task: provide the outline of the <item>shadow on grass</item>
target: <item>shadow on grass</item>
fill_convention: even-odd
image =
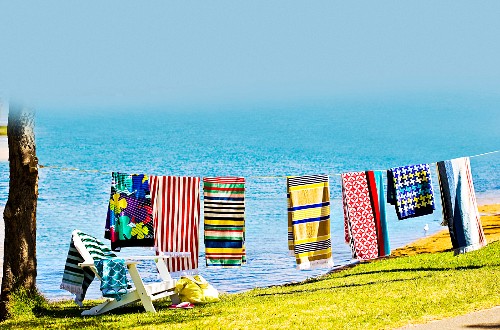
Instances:
[[[470,265],[468,266],[462,266],[446,268],[436,268],[432,267],[424,268],[426,267],[414,268],[392,269],[372,271],[362,272],[350,274],[345,274],[341,276],[337,276],[334,278],[344,278],[352,276],[365,275],[374,274],[389,273],[412,272],[444,271],[463,270],[469,270],[480,269],[486,266],[480,266]],[[489,267],[493,266],[494,267],[499,265],[486,265]],[[335,273],[330,273],[333,274]]]
[[[62,328],[94,328],[99,329],[106,328],[110,329],[119,328],[133,328],[139,326],[157,325],[163,327],[169,324],[174,324],[181,323],[211,316],[213,314],[201,306],[191,309],[181,309],[169,310],[168,306],[170,302],[154,304],[158,313],[146,313],[142,305],[136,304],[122,307],[101,315],[93,316],[81,316],[82,311],[93,307],[94,305],[86,304],[83,309],[72,305],[62,306],[57,306],[51,305],[35,308],[33,312],[37,319],[10,320],[0,325],[0,329],[39,328],[45,328],[49,327]],[[135,315],[133,320],[120,316]]]
[[[47,307],[36,308],[32,311],[36,317],[66,318],[69,317],[81,317],[81,313],[85,310],[92,308],[95,305],[85,305],[83,309],[77,306],[65,306],[63,307],[50,305]],[[144,312],[144,308],[140,305],[134,304],[133,305],[121,307],[116,309],[111,313],[103,314],[104,315],[120,315],[136,313]]]
[[[260,293],[254,296],[268,296],[283,295],[287,295],[301,293],[309,293],[321,291],[328,291],[332,290],[345,288],[360,287],[378,284],[385,283],[383,284],[394,282],[401,282],[410,281],[427,277],[431,277],[431,275],[422,275],[424,276],[419,276],[408,278],[400,279],[386,280],[382,280],[374,281],[363,283],[358,284],[358,283],[349,284],[320,288],[306,289],[298,290],[294,290],[286,292],[272,293]]]
[[[371,271],[350,274],[338,275],[333,278],[344,278],[352,276],[386,273],[413,272],[439,271],[462,270],[467,270],[478,269],[486,266],[472,266],[463,266],[447,268],[414,268],[394,269]],[[330,278],[329,275],[336,274],[349,269],[354,268],[359,265],[359,263],[355,263],[336,268],[324,275],[304,280],[304,281],[288,283],[279,285],[271,286],[265,288],[288,287],[319,282]],[[488,265],[488,267],[496,267],[500,266],[500,265]]]
[[[80,315],[83,310],[77,307],[73,308],[42,308],[38,310],[36,315],[37,319],[11,320],[4,323],[0,324],[0,329],[41,328],[57,328],[80,329],[85,328],[106,329],[120,329],[135,328],[138,326],[157,326],[162,329],[170,324],[178,324],[212,316],[213,313],[201,310],[193,309],[183,309],[169,310],[166,313],[167,308],[157,308],[158,313],[146,313],[143,308],[138,306],[132,306],[130,307],[123,307],[101,315],[84,317]],[[121,318],[126,315],[133,315],[138,314],[133,318]]]

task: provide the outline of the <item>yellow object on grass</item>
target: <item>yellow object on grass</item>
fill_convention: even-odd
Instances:
[[[211,285],[200,275],[193,276],[182,276],[177,282],[175,287],[175,291],[179,296],[180,300],[183,302],[190,302],[194,304],[201,304],[206,303],[215,302],[219,301],[219,295],[217,290]]]

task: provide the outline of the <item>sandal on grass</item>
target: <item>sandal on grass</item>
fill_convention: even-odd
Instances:
[[[194,307],[194,305],[192,303],[188,302],[184,302],[177,304],[178,305],[173,304],[168,307],[170,309],[190,309]]]

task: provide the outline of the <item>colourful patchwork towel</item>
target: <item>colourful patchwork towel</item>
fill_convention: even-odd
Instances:
[[[348,173],[342,173],[342,190],[344,214],[344,225],[345,239],[346,243],[350,244],[353,258],[361,260],[368,260],[377,258],[379,254],[377,227],[381,227],[380,222],[380,213],[378,209],[378,196],[376,187],[369,185],[366,172],[352,172]],[[371,176],[374,185],[373,171],[371,172]],[[376,202],[376,207],[371,204]],[[378,223],[375,219],[378,218]]]
[[[455,254],[463,253],[479,249],[487,244],[482,227],[476,200],[471,171],[469,157],[438,162],[437,165],[443,212],[443,225],[448,225],[452,244]]]
[[[432,186],[430,168],[428,164],[419,164],[415,165],[391,168],[387,172],[388,184],[388,202],[396,207],[396,210],[399,220],[431,214],[435,208],[434,198],[434,194]]]
[[[120,251],[121,247],[141,246],[154,247],[154,236],[152,216],[151,198],[150,194],[148,177],[143,174],[127,174],[112,172],[112,179],[111,192],[105,230],[105,238],[110,239],[112,251]]]
[[[84,299],[88,288],[95,276],[94,272],[89,267],[81,268],[78,264],[85,261],[74,245],[73,236],[72,236],[64,270],[62,282],[60,288],[68,291],[76,295],[75,302],[81,306],[82,302]],[[76,231],[76,232],[84,244],[94,260],[112,258],[116,256],[110,249],[94,237],[86,234],[80,231]]]
[[[245,179],[240,177],[207,177],[203,179],[204,193],[204,234],[206,261],[207,267],[220,267],[229,268],[242,265],[246,261],[245,254],[244,238],[245,218],[245,201],[244,197],[245,187]]]
[[[197,274],[198,268],[199,235],[200,201],[200,178],[194,177],[156,176],[151,176],[150,181],[153,210],[153,216],[155,232],[155,245],[158,254],[165,253],[186,252],[190,252],[192,256],[185,258],[171,258],[167,260],[167,266],[172,276],[177,276],[185,274],[192,275]]]
[[[120,258],[115,258],[111,259],[99,259],[94,261],[95,266],[98,273],[101,278],[101,282],[100,289],[104,297],[108,297],[113,298],[119,301],[123,295],[127,293],[128,282],[127,279],[127,268],[125,264],[125,260]]]
[[[309,269],[315,267],[332,267],[333,265],[331,246],[330,225],[330,208],[329,179],[327,175],[311,175],[307,176],[287,177],[288,209],[288,245],[290,250],[296,258],[297,269]]]

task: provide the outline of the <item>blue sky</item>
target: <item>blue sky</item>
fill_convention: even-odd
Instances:
[[[214,104],[322,100],[340,96],[419,94],[424,93],[500,93],[500,1],[212,1],[109,1],[85,1],[1,2],[0,7],[0,94],[28,100],[42,106],[140,105],[144,104],[198,106]]]

